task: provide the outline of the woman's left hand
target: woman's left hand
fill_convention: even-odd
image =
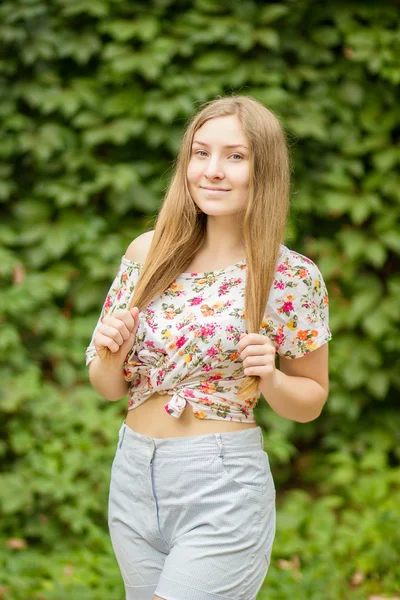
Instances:
[[[244,376],[258,376],[264,380],[268,380],[274,383],[276,376],[275,357],[276,351],[274,345],[270,338],[264,335],[253,333],[242,334],[237,347],[243,362],[244,372]]]

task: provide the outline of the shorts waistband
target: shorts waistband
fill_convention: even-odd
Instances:
[[[264,449],[264,440],[262,430],[260,426],[229,432],[214,433],[202,435],[187,436],[171,438],[155,438],[138,433],[129,427],[124,421],[121,426],[119,432],[119,443],[120,447],[124,444],[136,449],[139,451],[150,448],[157,451],[158,455],[169,456],[196,456],[204,454],[206,452],[226,452],[251,451]]]

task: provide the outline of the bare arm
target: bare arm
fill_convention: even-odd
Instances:
[[[329,390],[328,363],[328,345],[327,343],[312,352],[296,359],[289,359],[279,356],[279,368],[276,372],[276,380],[273,386],[270,381],[260,381],[260,390],[267,402],[276,413],[285,418],[300,422],[306,422],[316,419],[320,414],[328,396]]]
[[[128,394],[129,386],[127,381],[125,380],[123,372],[123,366],[124,360],[114,361],[115,360],[110,360],[105,363],[101,361],[97,354],[89,366],[89,378],[92,385],[97,392],[106,400],[113,401],[119,400]]]
[[[94,344],[98,352],[89,365],[89,379],[95,390],[105,399],[111,401],[116,401],[127,395],[129,390],[129,383],[124,379],[123,367],[126,356],[133,346],[139,321],[138,309],[134,306],[131,310],[115,311],[112,316],[106,317],[96,333]],[[144,263],[152,238],[153,230],[138,236],[129,246],[125,254],[128,260]],[[100,357],[102,347],[107,347],[113,353],[106,361]]]

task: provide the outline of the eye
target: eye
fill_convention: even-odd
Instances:
[[[231,156],[231,157],[235,157],[239,159],[242,159],[243,158],[242,155],[238,154],[234,154],[232,155]]]
[[[199,156],[201,158],[204,156],[202,155],[207,155],[207,152],[203,150],[197,150],[196,152],[195,150],[195,155]]]

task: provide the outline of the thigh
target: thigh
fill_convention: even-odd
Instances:
[[[112,467],[109,493],[108,510],[108,523],[111,541],[124,584],[126,593],[126,600],[152,600],[164,565],[167,549],[163,541],[158,535],[158,530],[156,510],[151,498],[147,493],[144,472],[145,464],[129,454],[129,449],[122,445],[118,445]]]
[[[206,461],[206,469],[200,469],[197,483],[189,469],[182,469],[179,481],[183,499],[179,527],[175,528],[170,551],[165,561],[155,595],[165,599],[182,600],[192,599],[199,600],[254,600],[267,574],[275,531],[275,489],[266,454],[260,450],[250,458],[254,461],[251,468],[236,467],[234,459]],[[183,488],[186,471],[190,474],[190,486],[184,495]],[[194,498],[191,506],[190,498]]]
[[[164,565],[166,555],[154,548],[123,523],[119,522],[115,522],[109,528],[112,545],[118,565],[124,584],[126,596],[126,600],[152,600]]]

